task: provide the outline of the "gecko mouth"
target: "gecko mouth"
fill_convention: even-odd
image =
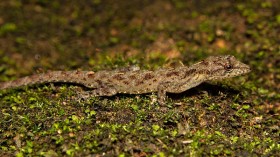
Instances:
[[[238,72],[240,74],[245,74],[250,72],[251,70],[251,69],[248,65],[241,63],[241,65],[239,65],[239,66],[235,68]]]
[[[250,72],[251,70],[249,66],[243,66],[245,67],[241,67],[235,68],[235,72],[231,74],[234,74],[230,77],[233,77],[246,74]]]
[[[239,68],[242,69],[241,72],[242,70],[244,74],[247,73],[251,72],[251,68],[249,66],[246,66]]]

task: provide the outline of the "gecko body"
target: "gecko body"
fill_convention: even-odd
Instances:
[[[162,105],[165,103],[166,93],[180,93],[196,86],[206,81],[213,80],[219,80],[245,74],[251,71],[250,70],[249,66],[237,60],[234,56],[228,55],[224,56],[215,56],[209,57],[189,67],[185,66],[174,68],[164,68],[153,71],[145,70],[141,70],[137,67],[108,71],[100,71],[96,72],[90,71],[53,71],[45,73],[28,76],[12,81],[4,82],[0,83],[0,89],[16,88],[23,86],[28,86],[36,84],[53,83],[57,82],[78,84],[84,86],[89,89],[80,93],[81,97],[85,98],[93,96],[111,96],[118,93],[137,94],[156,92],[158,93],[158,102]]]

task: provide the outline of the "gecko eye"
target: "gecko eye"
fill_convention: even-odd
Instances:
[[[224,66],[225,70],[230,71],[232,68],[232,66],[228,64],[229,65],[226,65]]]

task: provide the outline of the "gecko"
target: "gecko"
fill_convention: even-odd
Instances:
[[[160,105],[164,105],[166,100],[166,93],[180,93],[197,86],[205,81],[220,80],[242,75],[250,72],[251,71],[249,66],[239,61],[233,55],[225,55],[223,56],[211,56],[190,66],[182,66],[174,68],[160,68],[156,70],[142,70],[138,67],[134,66],[127,68],[112,70],[106,70],[94,72],[95,71],[80,71],[76,70],[70,71],[54,71],[28,76],[11,81],[3,82],[0,83],[0,90],[25,86],[29,86],[38,84],[53,83],[72,83],[83,86],[87,89],[78,93],[79,97],[87,99],[87,98],[95,96],[112,96],[118,93],[137,94],[150,93],[157,92],[157,100]]]

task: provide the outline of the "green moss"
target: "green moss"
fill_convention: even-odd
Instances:
[[[11,32],[15,32],[17,29],[17,28],[16,24],[12,23],[6,23],[0,27],[0,35],[3,35]]]

